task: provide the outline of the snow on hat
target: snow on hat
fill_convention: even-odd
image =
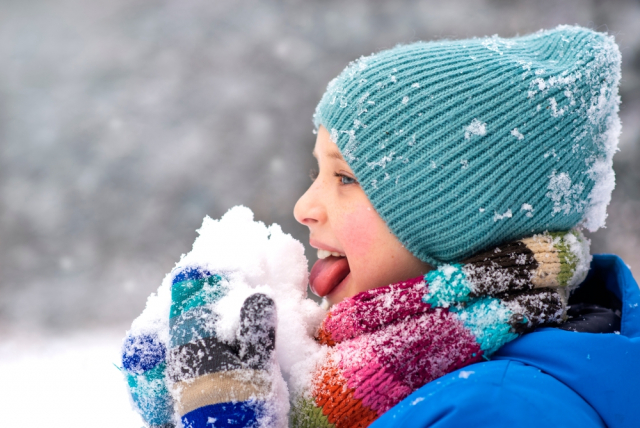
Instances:
[[[436,266],[463,259],[488,247],[546,231],[563,231],[580,225],[592,232],[603,226],[615,181],[612,165],[620,131],[618,86],[620,77],[620,52],[612,36],[573,26],[562,26],[522,37],[506,39],[497,36],[454,41],[422,42],[399,46],[352,62],[339,76],[330,82],[314,114],[315,127],[325,126],[377,211],[401,242],[417,257]]]

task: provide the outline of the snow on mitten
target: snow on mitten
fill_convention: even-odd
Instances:
[[[168,362],[167,371],[171,393],[176,403],[176,409],[184,426],[189,428],[210,427],[233,427],[274,426],[270,423],[275,417],[271,403],[275,396],[273,389],[272,374],[276,368],[274,359],[276,314],[274,301],[265,295],[258,293],[250,295],[243,303],[240,315],[240,323],[235,340],[231,343],[218,340],[214,327],[219,315],[212,310],[213,304],[229,292],[229,285],[224,276],[193,268],[187,268],[176,275],[173,281],[170,320],[171,343],[167,358]]]
[[[156,428],[169,428],[174,427],[173,420],[173,401],[165,384],[166,354],[165,347],[156,334],[129,334],[125,339],[123,348],[122,363],[131,397],[135,408],[149,427]]]

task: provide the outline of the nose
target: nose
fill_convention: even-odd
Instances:
[[[311,228],[312,226],[324,223],[327,217],[326,210],[322,198],[321,180],[318,177],[314,182],[298,200],[294,208],[294,217],[298,222]]]

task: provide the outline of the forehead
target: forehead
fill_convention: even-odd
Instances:
[[[333,159],[341,161],[346,163],[337,145],[331,140],[330,135],[324,127],[320,126],[318,130],[317,138],[312,155],[318,159],[323,158]]]

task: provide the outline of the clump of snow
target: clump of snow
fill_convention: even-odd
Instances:
[[[279,225],[275,224],[267,227],[264,223],[254,221],[252,211],[246,207],[238,206],[231,209],[218,221],[205,216],[191,251],[182,257],[170,274],[166,276],[157,293],[149,298],[143,314],[134,321],[130,334],[155,334],[170,349],[169,324],[169,315],[171,303],[171,286],[174,276],[185,269],[192,268],[221,275],[228,293],[208,306],[219,316],[211,319],[212,328],[219,340],[231,342],[235,340],[240,324],[240,310],[246,298],[255,293],[263,293],[275,301],[277,313],[276,346],[275,355],[280,371],[276,368],[270,372],[273,399],[271,405],[275,414],[286,415],[289,407],[288,390],[285,381],[290,379],[293,372],[305,372],[321,353],[320,346],[313,337],[326,313],[325,309],[306,297],[308,278],[308,263],[301,243],[282,231]],[[268,423],[272,425],[273,420],[269,419]]]
[[[148,297],[145,309],[133,322],[128,335],[137,337],[144,336],[157,336],[160,342],[164,344],[167,349],[170,341],[169,332],[169,315],[171,304],[171,281],[168,274],[158,289],[157,293],[153,293]]]
[[[414,406],[423,401],[424,401],[425,398],[423,397],[419,397],[417,398],[411,402],[411,405]]]
[[[549,99],[551,110],[551,115],[554,117],[558,117],[562,116],[565,112],[566,111],[565,107],[558,109],[558,104],[554,96]]]
[[[482,136],[486,135],[486,123],[482,122],[475,117],[468,126],[464,128],[465,132],[465,139],[469,139],[473,136]]]
[[[407,104],[409,100],[409,97],[408,96],[404,96],[402,100],[401,101],[402,104]]]
[[[523,203],[521,207],[521,210],[526,211],[526,217],[533,217],[533,216],[532,212],[534,211],[533,206],[527,203]]]
[[[505,219],[506,218],[512,218],[513,215],[511,209],[508,209],[507,211],[502,214],[497,213],[499,212],[494,212],[494,216],[493,218],[494,222]]]
[[[557,174],[554,170],[552,174],[549,178],[549,183],[547,187],[548,191],[545,196],[552,200],[554,204],[552,216],[558,213],[562,213],[567,215],[574,211],[581,212],[584,210],[585,201],[579,198],[584,190],[584,183],[577,183],[573,184],[571,178],[568,173],[564,172]]]
[[[525,139],[523,134],[519,132],[517,128],[514,128],[511,132],[511,134],[519,140]]]
[[[608,118],[606,130],[602,135],[603,144],[605,148],[604,156],[594,161],[588,172],[588,176],[595,181],[594,186],[588,196],[589,203],[586,208],[582,223],[585,228],[592,232],[604,226],[607,215],[606,209],[611,199],[611,195],[615,185],[615,174],[613,170],[613,156],[617,150],[618,141],[621,130],[621,125],[620,120],[617,114],[617,105],[614,113]]]
[[[253,221],[253,213],[246,207],[238,206],[231,209],[218,221],[206,216],[199,231],[200,235],[194,243],[192,251],[181,259],[176,268],[198,266],[213,272],[222,272],[229,279],[230,292],[215,303],[214,310],[221,316],[216,326],[216,332],[221,339],[232,340],[238,328],[240,309],[245,299],[256,292],[264,293],[275,301],[277,310],[276,357],[286,379],[292,366],[316,351],[318,346],[312,337],[326,313],[313,301],[306,298],[308,279],[308,263],[301,243],[282,231],[279,225],[275,224],[267,227],[264,223]]]
[[[462,370],[464,371],[460,371],[459,376],[459,378],[464,379],[468,379],[470,375],[475,374],[475,372],[473,371],[466,371]]]

